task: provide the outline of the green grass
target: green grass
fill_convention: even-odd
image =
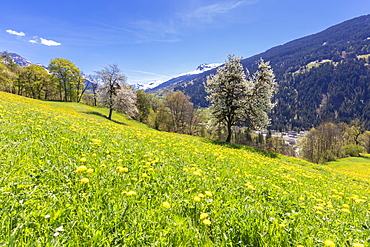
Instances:
[[[343,174],[362,179],[363,180],[370,181],[370,155],[363,154],[362,156],[358,157],[351,157],[335,160],[337,161],[328,162],[324,165],[334,170]]]
[[[369,204],[369,181],[341,174],[327,167],[315,165],[302,160],[265,152],[255,149],[183,135],[160,132],[115,113],[112,121],[105,119],[106,109],[91,107],[82,104],[38,101],[0,92],[0,246],[299,246],[324,246],[325,240],[332,240],[338,246],[351,246],[356,243],[368,245],[370,235]]]

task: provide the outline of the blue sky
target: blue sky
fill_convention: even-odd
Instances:
[[[247,0],[123,0],[99,0],[94,1],[80,0],[49,1],[39,0],[13,0],[2,2],[0,20],[0,51],[15,52],[33,62],[47,65],[53,58],[63,58],[71,61],[87,75],[101,69],[108,64],[116,63],[128,77],[128,83],[146,83],[156,80],[164,80],[181,73],[195,70],[198,64],[224,62],[229,53],[246,58],[266,50],[274,46],[283,44],[292,40],[321,31],[331,26],[352,18],[370,13],[370,0],[364,0]]]

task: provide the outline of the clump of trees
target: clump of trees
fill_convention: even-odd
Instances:
[[[340,123],[336,124],[330,122],[322,124],[317,127],[310,130],[305,138],[303,138],[300,147],[300,156],[309,161],[316,163],[322,163],[340,158],[351,156],[359,156],[361,153],[370,151],[370,132],[365,130],[363,122],[362,123],[357,119],[352,121],[349,125],[345,123]]]
[[[48,66],[48,70],[43,67],[36,65],[31,65],[24,67],[18,66],[13,60],[9,53],[3,51],[0,55],[0,90],[7,92],[37,99],[66,101],[67,102],[84,102],[95,106],[100,105],[110,109],[107,119],[111,119],[113,110],[124,113],[132,118],[136,118],[138,111],[136,104],[136,95],[132,86],[126,84],[126,76],[121,73],[121,71],[116,64],[109,65],[92,75],[88,76],[84,76],[80,70],[70,60],[58,58],[51,60]]]
[[[207,99],[211,104],[210,108],[212,114],[212,118],[215,124],[225,127],[227,132],[226,142],[231,142],[232,127],[241,123],[247,123],[253,129],[260,129],[268,125],[270,121],[268,114],[275,104],[270,101],[273,95],[276,87],[276,83],[273,72],[268,62],[266,63],[261,59],[259,63],[258,70],[248,79],[240,62],[242,58],[229,55],[225,65],[218,68],[216,74],[208,77],[205,85],[205,89],[208,94]]]
[[[156,129],[166,131],[192,135],[196,135],[200,130],[200,121],[202,115],[199,110],[194,108],[193,103],[190,102],[190,97],[180,91],[170,92],[166,92],[161,98],[153,94],[147,93],[141,90],[137,90],[136,92],[138,112],[137,120],[143,122]]]

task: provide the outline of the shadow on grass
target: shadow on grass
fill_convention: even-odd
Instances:
[[[257,153],[264,156],[271,158],[276,158],[279,156],[275,153],[274,153],[259,149],[247,146],[236,144],[221,141],[213,140],[205,140],[204,142],[212,143],[213,144],[222,146],[234,149],[239,149],[246,150],[252,152]]]
[[[365,159],[369,159],[370,161],[370,156],[366,155],[361,155],[361,153],[358,157],[364,158]]]
[[[101,117],[105,119],[110,120],[105,115],[99,112],[91,111],[85,111],[87,112],[82,112],[89,115],[93,115]],[[120,122],[116,120],[111,119],[110,121],[111,121],[115,123],[123,125],[128,125],[122,122]]]

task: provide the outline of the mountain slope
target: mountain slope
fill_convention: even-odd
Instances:
[[[329,120],[338,121],[347,121],[352,118],[358,117],[370,127],[369,115],[367,111],[370,107],[370,95],[366,84],[362,83],[357,87],[351,81],[352,91],[345,89],[349,82],[343,78],[344,74],[356,81],[361,78],[365,81],[370,80],[366,58],[362,59],[359,64],[355,60],[362,55],[370,54],[370,15],[356,18],[331,27],[319,33],[304,37],[270,49],[263,53],[242,60],[243,66],[253,73],[257,68],[257,62],[261,56],[265,61],[270,61],[280,87],[275,99],[279,102],[272,115],[272,128],[279,129],[308,128],[321,122]],[[205,92],[203,86],[207,76],[212,73],[216,73],[215,69],[201,74],[186,81],[176,82],[174,90],[180,90],[189,95],[195,105],[205,107],[209,104],[205,99]],[[328,64],[335,66],[331,68],[332,76],[319,80],[317,75],[322,74]],[[171,82],[167,82],[162,85],[162,90],[175,85]],[[339,94],[343,89],[347,93],[340,97],[332,97],[333,94]],[[353,107],[357,102],[362,102],[360,108]],[[325,103],[328,107],[324,110],[321,103]],[[311,70],[312,64],[318,64]],[[320,86],[325,82],[328,86]],[[320,63],[323,61],[329,61],[329,63]],[[355,90],[361,90],[360,94]],[[337,66],[340,62],[341,66]]]
[[[0,92],[0,201],[1,208],[0,243],[4,246],[227,246],[321,246],[328,238],[338,246],[352,246],[356,243],[364,243],[370,238],[368,214],[368,181],[345,176],[334,171],[300,160],[245,147],[211,141],[189,136],[155,131],[135,124],[115,113],[112,121],[106,120],[103,109],[75,103],[41,101]]]
[[[203,73],[214,69],[222,65],[222,63],[214,63],[212,64],[202,64],[198,66],[196,70],[190,72],[182,73],[164,82],[157,82],[151,83],[153,84],[148,86],[150,87],[145,87],[145,85],[142,85],[141,88],[145,89],[149,89],[153,92],[157,92],[161,90],[161,89],[165,87],[169,87],[174,88],[177,84],[181,84],[182,82],[186,82],[190,81],[198,76]],[[140,84],[139,87],[140,88]]]
[[[9,53],[10,57],[12,58],[15,63],[22,67],[24,67],[35,64],[36,65],[38,65],[46,69],[49,69],[44,65],[40,64],[36,64],[15,53]]]

